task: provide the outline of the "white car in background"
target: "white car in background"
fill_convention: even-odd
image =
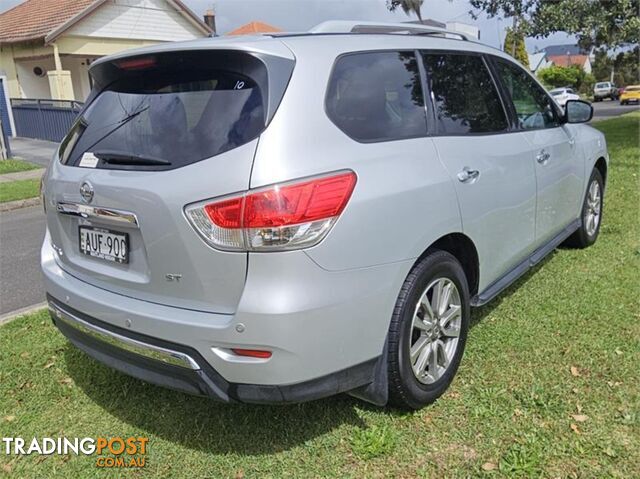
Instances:
[[[550,91],[550,93],[555,101],[562,107],[565,107],[567,100],[580,100],[580,95],[576,94],[574,90],[570,88],[557,88]]]

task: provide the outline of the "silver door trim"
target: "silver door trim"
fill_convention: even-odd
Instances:
[[[65,202],[57,202],[57,210],[59,214],[74,216],[91,219],[95,219],[100,221],[122,225],[123,224],[139,227],[137,216],[133,213],[121,210],[75,203]]]

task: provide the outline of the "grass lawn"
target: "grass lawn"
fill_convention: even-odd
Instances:
[[[0,160],[0,174],[12,173],[15,172],[31,170],[39,168],[39,166],[33,164],[26,161],[14,158],[10,158],[5,160]]]
[[[3,436],[41,437],[149,436],[146,471],[96,469],[94,456],[0,456],[0,469],[16,477],[136,477],[142,472],[162,477],[513,477],[640,477],[640,230],[639,225],[640,113],[625,117],[596,123],[607,134],[611,159],[603,222],[599,241],[587,250],[561,249],[489,305],[476,311],[461,369],[448,393],[433,405],[413,414],[379,409],[345,396],[299,405],[275,407],[223,405],[159,388],[127,377],[90,360],[64,340],[43,312],[19,319],[0,327],[0,428]]]
[[[39,195],[39,191],[40,179],[29,179],[27,180],[18,180],[4,183],[0,183],[0,203],[36,197]]]

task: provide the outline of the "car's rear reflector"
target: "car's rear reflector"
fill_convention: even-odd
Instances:
[[[315,245],[324,238],[348,203],[356,183],[356,174],[350,171],[317,178],[285,183],[254,190],[235,196],[188,206],[185,211],[191,223],[209,244],[220,249],[249,251],[297,249]]]
[[[242,356],[255,358],[266,359],[270,358],[272,355],[272,351],[256,350],[251,349],[231,348],[232,352],[238,356]]]

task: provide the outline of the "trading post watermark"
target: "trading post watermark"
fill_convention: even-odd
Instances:
[[[2,451],[7,455],[73,455],[96,456],[96,467],[105,468],[142,468],[146,466],[147,447],[149,439],[145,437],[103,437],[94,437],[74,438],[60,437],[54,438],[48,437],[25,439],[21,437],[2,437]]]

